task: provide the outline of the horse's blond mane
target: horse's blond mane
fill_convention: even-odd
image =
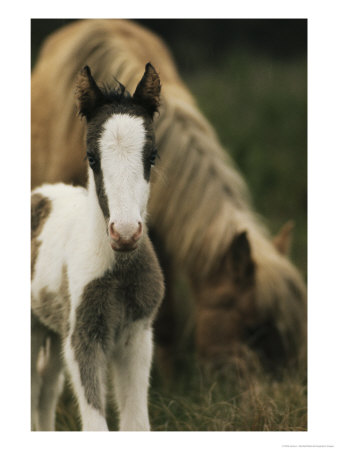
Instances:
[[[257,298],[263,311],[277,309],[278,327],[283,334],[292,337],[293,331],[298,334],[301,323],[305,321],[303,301],[289,301],[291,285],[297,288],[299,297],[303,299],[305,295],[305,288],[297,269],[283,256],[278,253],[272,244],[270,235],[259,217],[253,212],[245,183],[219,142],[213,129],[200,112],[191,95],[179,77],[168,50],[157,36],[130,22],[115,20],[109,21],[92,20],[84,22],[78,22],[52,37],[44,49],[45,56],[60,39],[64,40],[67,51],[58,55],[62,63],[57,67],[66,67],[65,73],[55,73],[56,88],[69,93],[69,102],[62,107],[66,123],[74,123],[74,105],[72,92],[74,79],[79,68],[87,64],[91,67],[95,79],[102,82],[113,82],[113,74],[132,94],[148,60],[159,73],[162,85],[162,102],[159,114],[156,119],[156,136],[161,158],[155,172],[149,208],[150,224],[156,223],[156,231],[165,238],[167,249],[178,264],[182,263],[187,270],[203,278],[208,276],[216,266],[237,232],[247,231],[252,249],[253,257],[257,264]],[[180,207],[184,198],[184,208]]]

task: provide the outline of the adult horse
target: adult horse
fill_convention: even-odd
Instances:
[[[256,350],[271,362],[292,360],[304,350],[306,325],[306,289],[299,272],[275,246],[268,232],[251,208],[245,183],[219,142],[214,130],[199,110],[191,94],[180,78],[168,49],[157,36],[132,22],[121,20],[86,20],[73,23],[57,31],[46,40],[32,75],[32,187],[47,182],[85,183],[84,125],[77,120],[73,99],[74,79],[80,68],[88,63],[93,70],[93,75],[101,84],[111,81],[112,73],[130,92],[134,90],[144,67],[145,62],[150,61],[159,72],[162,85],[162,101],[159,114],[155,119],[156,138],[160,156],[154,176],[149,208],[149,221],[165,272],[167,283],[167,291],[164,309],[157,326],[158,343],[169,344],[172,337],[172,326],[168,315],[173,294],[172,289],[176,269],[183,269],[191,282],[196,308],[196,345],[201,358],[212,363],[223,363],[230,357],[246,354],[248,348]]]

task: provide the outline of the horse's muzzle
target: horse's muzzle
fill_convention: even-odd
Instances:
[[[117,227],[113,222],[109,227],[109,233],[111,240],[111,246],[113,250],[121,252],[127,252],[132,251],[136,249],[138,245],[137,244],[139,240],[142,235],[143,230],[142,223],[139,221],[136,227],[132,227],[128,224],[127,226],[121,226]],[[125,231],[128,230],[128,232]]]

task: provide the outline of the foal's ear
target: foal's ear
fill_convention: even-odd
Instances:
[[[104,97],[102,93],[91,74],[90,68],[86,65],[80,72],[77,77],[76,84],[76,89],[75,93],[80,115],[85,116],[88,121],[93,114],[95,110],[102,102]]]
[[[145,71],[143,76],[141,80],[138,84],[134,93],[133,98],[136,102],[142,105],[150,115],[152,118],[157,109],[158,111],[161,86],[159,76],[153,66],[148,62],[145,67]]]
[[[228,270],[235,282],[238,283],[242,286],[247,284],[253,282],[254,275],[255,271],[255,264],[252,258],[251,253],[251,249],[249,241],[246,232],[241,232],[234,237],[228,251]]]

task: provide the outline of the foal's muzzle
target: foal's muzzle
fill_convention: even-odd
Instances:
[[[141,237],[143,230],[142,223],[138,222],[136,226],[129,224],[119,224],[111,223],[109,227],[109,233],[111,240],[111,246],[115,251],[126,252],[134,250],[137,248],[137,243]]]

